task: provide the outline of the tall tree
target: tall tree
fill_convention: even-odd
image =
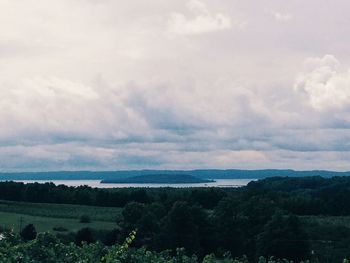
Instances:
[[[299,219],[295,215],[291,215],[285,216],[280,213],[276,213],[272,218],[265,226],[262,233],[258,237],[257,244],[258,256],[274,256],[277,258],[285,258],[294,260],[299,261],[308,258],[309,254],[309,244],[308,237],[301,226]]]

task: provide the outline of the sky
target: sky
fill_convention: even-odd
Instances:
[[[0,0],[0,171],[106,170],[147,169],[197,169],[218,168],[261,169],[268,168],[350,170],[350,15],[350,0],[291,0],[287,1],[275,0],[244,1],[232,0],[153,0],[149,1],[131,0]]]

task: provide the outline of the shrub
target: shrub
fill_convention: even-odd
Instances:
[[[34,240],[36,238],[37,234],[37,232],[33,224],[28,224],[28,225],[24,227],[22,231],[20,232],[20,236],[25,240],[27,241],[32,240]]]

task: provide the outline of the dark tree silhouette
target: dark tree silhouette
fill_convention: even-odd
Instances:
[[[20,235],[23,239],[27,241],[35,239],[37,235],[37,232],[33,224],[30,224],[26,225],[20,233]]]
[[[292,259],[298,261],[305,258],[309,257],[309,247],[308,236],[302,228],[298,218],[294,215],[285,216],[280,213],[276,213],[272,218],[265,226],[262,233],[258,237],[257,243],[258,251],[258,255],[267,256],[274,256],[277,258],[283,258]]]

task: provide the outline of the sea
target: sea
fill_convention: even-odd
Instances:
[[[216,182],[202,183],[180,184],[157,184],[153,183],[137,184],[128,184],[122,183],[124,184],[112,183],[103,183],[99,180],[14,180],[15,182],[32,183],[45,183],[50,182],[56,185],[63,185],[76,187],[85,185],[90,187],[97,188],[150,188],[169,187],[176,188],[211,187],[239,187],[246,186],[250,182],[258,179],[212,179]]]

